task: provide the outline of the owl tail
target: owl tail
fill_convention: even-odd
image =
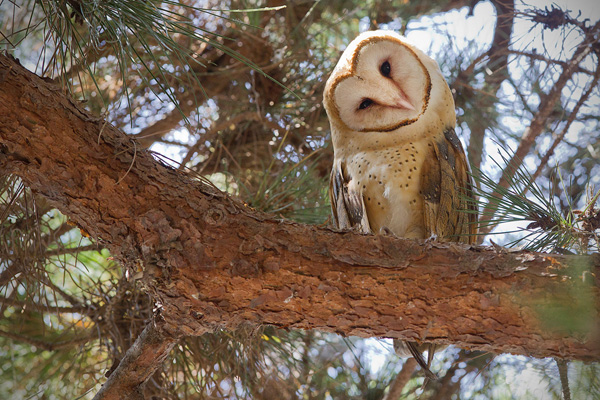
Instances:
[[[427,363],[422,354],[418,348],[416,342],[406,342],[394,339],[393,343],[395,352],[401,357],[414,357],[418,364],[422,368],[427,379],[432,380],[437,380],[438,378],[430,369],[430,367],[433,357],[435,346],[436,345],[430,344],[428,350],[428,358]]]

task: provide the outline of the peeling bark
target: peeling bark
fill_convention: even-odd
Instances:
[[[379,336],[446,344],[486,351],[600,361],[600,257],[596,256],[565,256],[433,242],[413,241],[387,236],[364,235],[278,221],[222,194],[210,185],[161,164],[121,132],[93,116],[63,94],[58,87],[35,76],[7,57],[0,56],[0,167],[20,176],[27,184],[113,253],[154,298],[164,320],[163,329],[174,337],[182,334],[197,335],[216,328],[232,329],[242,323],[271,324],[280,328],[311,329],[365,337]]]

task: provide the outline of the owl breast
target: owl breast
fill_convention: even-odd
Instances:
[[[352,178],[350,189],[362,194],[368,219],[373,232],[378,233],[387,229],[397,236],[408,238],[426,238],[423,216],[423,201],[420,192],[420,179],[421,169],[428,144],[423,141],[412,141],[402,143],[382,149],[372,149],[361,151],[346,157],[344,161],[348,173]]]

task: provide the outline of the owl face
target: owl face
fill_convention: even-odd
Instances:
[[[454,105],[447,85],[443,78],[435,61],[417,49],[406,43],[404,38],[394,32],[382,31],[362,33],[348,46],[327,82],[324,97],[324,103],[332,125],[338,131],[369,132],[390,132],[415,123],[423,119],[431,108],[433,95],[437,115],[429,115],[439,121],[441,116],[445,123],[453,124],[454,114]]]
[[[364,41],[354,52],[349,73],[338,76],[331,85],[335,105],[340,117],[352,131],[391,131],[415,121],[427,105],[430,93],[431,83],[428,71],[413,51],[403,43],[392,39],[379,37]]]

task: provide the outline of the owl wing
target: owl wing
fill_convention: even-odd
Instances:
[[[332,210],[333,222],[336,227],[342,229],[354,228],[364,233],[370,233],[371,229],[369,223],[362,193],[358,191],[353,183],[353,179],[345,169],[342,162],[336,161],[334,163],[330,178],[329,196]]]
[[[426,231],[429,236],[436,235],[441,238],[445,238],[464,243],[475,243],[477,230],[477,212],[474,195],[472,190],[473,186],[466,157],[461,144],[453,128],[448,128],[442,137],[432,144],[430,153],[423,165],[421,177],[421,191],[424,201],[424,220]]]

